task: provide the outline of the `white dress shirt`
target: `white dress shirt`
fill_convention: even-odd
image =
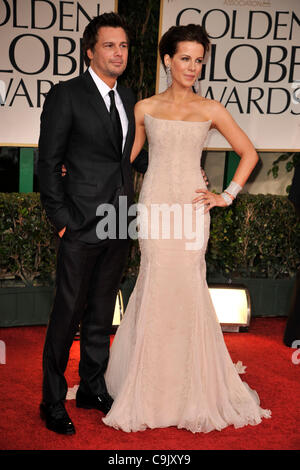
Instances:
[[[108,111],[110,111],[110,98],[108,94],[113,89],[115,93],[115,100],[116,106],[118,110],[121,122],[123,135],[123,140],[122,149],[124,149],[125,142],[127,134],[128,128],[128,119],[120,96],[117,91],[117,81],[112,89],[95,73],[90,66],[88,69],[107,107]]]

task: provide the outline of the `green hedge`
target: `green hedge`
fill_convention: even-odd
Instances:
[[[271,279],[293,277],[300,265],[300,222],[295,213],[294,207],[286,196],[268,195],[260,195],[241,194],[231,207],[225,210],[221,208],[214,208],[212,212],[211,231],[207,255],[207,265],[208,273],[218,273],[232,277],[273,278]]]
[[[229,277],[288,278],[294,276],[300,263],[300,225],[292,205],[285,196],[263,195],[246,195],[239,196],[235,203],[227,209],[217,208],[212,209],[211,232],[207,255],[207,269],[209,274],[225,275]],[[0,279],[6,283],[11,279],[19,280],[27,285],[48,284],[54,281],[56,260],[55,239],[53,230],[41,208],[39,194],[0,193]],[[136,276],[139,264],[139,246],[135,243],[125,272],[126,276]]]
[[[0,193],[0,279],[7,281],[12,278],[23,281],[26,285],[33,285],[36,283],[48,284],[54,280],[55,265],[56,261],[55,244],[53,230],[45,215],[41,207],[39,194],[35,193],[24,194],[20,193]]]

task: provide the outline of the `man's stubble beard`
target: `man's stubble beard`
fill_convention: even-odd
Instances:
[[[108,70],[108,73],[111,78],[115,78],[116,79],[122,75],[125,71],[127,66],[127,61],[125,65],[120,71]]]

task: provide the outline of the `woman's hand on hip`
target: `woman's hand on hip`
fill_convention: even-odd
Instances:
[[[219,207],[227,207],[227,205],[221,194],[217,194],[209,191],[210,190],[204,189],[198,189],[194,192],[199,193],[199,196],[195,197],[192,201],[195,210],[196,209],[197,209],[204,205],[204,213],[206,213],[211,209],[216,206]]]

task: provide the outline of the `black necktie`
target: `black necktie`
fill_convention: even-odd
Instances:
[[[111,119],[115,132],[115,134],[117,138],[117,143],[120,150],[121,155],[122,154],[122,150],[123,136],[122,127],[120,118],[115,102],[114,90],[110,90],[109,94],[111,102],[110,107],[110,115]]]

